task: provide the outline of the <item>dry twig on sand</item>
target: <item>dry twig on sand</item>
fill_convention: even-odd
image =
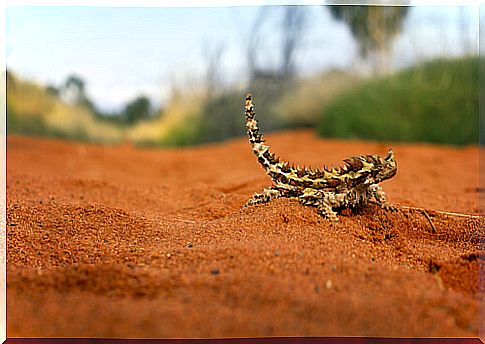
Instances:
[[[416,210],[423,212],[428,219],[429,217],[426,211],[430,211],[435,212],[441,214],[452,216],[463,217],[470,218],[479,219],[483,216],[481,215],[475,215],[459,213],[454,212],[450,212],[434,210],[427,210],[423,208],[417,207],[408,206],[400,205],[399,207],[403,209]]]

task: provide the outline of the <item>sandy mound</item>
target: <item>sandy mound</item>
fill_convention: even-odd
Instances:
[[[240,139],[222,144],[183,149],[140,149],[129,146],[106,147],[33,138],[9,137],[7,152],[8,336],[158,337],[339,336],[477,336],[479,307],[480,219],[443,214],[432,210],[475,214],[479,213],[478,149],[409,144],[393,144],[399,167],[398,176],[382,185],[391,201],[403,205],[427,208],[427,213],[406,209],[391,214],[373,206],[357,212],[345,211],[336,225],[325,221],[312,209],[287,199],[248,208],[241,207],[251,195],[269,184],[269,180],[257,163],[246,140]],[[308,130],[268,135],[268,141],[279,155],[301,165],[338,163],[346,156],[363,154],[385,154],[388,145],[358,142],[316,139]]]

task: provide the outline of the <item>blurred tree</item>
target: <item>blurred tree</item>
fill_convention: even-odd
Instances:
[[[405,6],[373,6],[333,5],[328,7],[331,14],[335,19],[344,21],[349,27],[352,34],[359,44],[359,54],[362,59],[367,60],[372,53],[376,53],[379,58],[378,61],[374,61],[374,70],[378,72],[386,72],[390,70],[391,43],[395,36],[401,31],[403,21],[410,9]]]
[[[214,44],[210,41],[204,41],[202,48],[203,56],[206,67],[205,79],[206,99],[211,99],[218,95],[221,90],[221,58],[223,54],[225,46],[224,43],[221,42]]]
[[[302,7],[294,6],[286,6],[285,9],[281,25],[282,35],[282,64],[280,68],[283,75],[288,78],[294,78],[295,66],[294,62],[297,49],[301,41],[302,33],[305,21],[304,13]]]
[[[267,130],[273,130],[281,127],[280,122],[274,120],[275,113],[271,111],[273,104],[278,102],[282,95],[294,86],[296,74],[296,57],[302,41],[306,22],[306,13],[305,6],[262,6],[259,13],[254,22],[248,36],[246,52],[249,70],[248,77],[248,87],[258,100],[258,110],[266,115],[260,119],[260,125]]]
[[[241,92],[238,90],[230,90],[222,94],[218,95],[206,100],[202,113],[204,122],[202,124],[201,140],[204,142],[211,142],[223,140],[236,136],[241,136],[245,134],[244,125],[242,125],[241,109],[243,101],[241,99]]]
[[[269,17],[268,13],[269,7],[263,5],[249,35],[247,50],[247,56],[251,81],[258,78],[281,79],[279,80],[294,78],[295,66],[294,62],[297,49],[301,41],[305,19],[305,14],[303,6],[282,6],[282,15],[280,23],[276,28],[281,33],[281,42],[278,50],[274,50],[279,63],[274,66],[261,66],[258,62],[257,56],[262,52],[266,54],[270,51],[261,46],[263,42],[268,41],[263,39],[264,34],[263,30],[265,20]],[[274,25],[269,29],[275,30]]]
[[[259,10],[258,16],[257,16],[251,29],[248,36],[246,52],[248,63],[249,73],[250,79],[254,78],[255,71],[259,69],[257,63],[257,55],[260,48],[262,34],[261,33],[266,16],[268,7],[262,6]]]
[[[60,92],[62,99],[72,104],[83,104],[86,98],[85,89],[85,83],[81,77],[76,75],[69,75],[66,79],[64,83],[61,87]]]
[[[71,104],[83,106],[90,110],[94,114],[97,116],[102,116],[92,100],[87,96],[86,91],[86,85],[84,81],[80,76],[74,74],[70,74],[66,79],[64,83],[58,88],[51,86],[48,87],[47,91],[51,94],[58,96],[63,100]]]
[[[56,96],[60,96],[61,99],[71,104],[83,106],[87,108],[93,113],[98,115],[98,110],[92,101],[88,97],[86,93],[86,89],[84,80],[78,75],[70,74],[66,79],[64,83],[58,88],[51,86],[48,88],[48,92]]]
[[[151,109],[151,103],[149,99],[145,96],[138,96],[137,98],[127,104],[121,114],[121,118],[128,124],[133,124],[138,121],[143,120],[150,119],[152,114]]]

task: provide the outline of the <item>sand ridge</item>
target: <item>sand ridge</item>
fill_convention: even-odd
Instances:
[[[45,139],[11,136],[7,143],[7,254],[8,336],[129,337],[165,337],[344,336],[478,336],[480,231],[484,224],[480,219],[445,215],[431,210],[449,211],[471,214],[479,214],[478,147],[461,148],[418,144],[392,144],[399,166],[398,176],[382,184],[391,202],[428,209],[428,219],[421,211],[404,209],[392,214],[373,206],[358,212],[345,211],[336,225],[320,217],[313,208],[300,206],[295,200],[279,199],[269,204],[242,208],[249,197],[269,185],[270,180],[257,163],[246,140],[241,138],[223,143],[176,149],[135,148],[129,145],[102,146]],[[272,150],[282,157],[300,165],[337,164],[347,156],[365,154],[385,154],[390,144],[320,139],[307,129],[266,135]]]

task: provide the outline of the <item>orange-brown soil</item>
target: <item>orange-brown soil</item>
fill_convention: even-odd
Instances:
[[[399,166],[398,176],[382,184],[391,202],[403,205],[427,208],[427,213],[403,208],[392,214],[372,205],[358,212],[344,211],[336,225],[320,217],[314,208],[304,207],[294,200],[280,199],[269,204],[242,208],[249,197],[269,185],[269,179],[257,163],[246,140],[241,138],[227,143],[180,149],[145,149],[124,145],[111,147],[26,137],[9,137],[7,151],[7,324],[8,336],[39,337],[237,337],[272,336],[479,336],[479,309],[480,219],[442,214],[431,210],[479,214],[479,148],[473,147],[459,148],[418,144],[392,144]],[[279,155],[300,165],[334,164],[351,155],[387,153],[387,145],[366,142],[317,139],[310,131],[293,131],[268,135],[268,142]]]

